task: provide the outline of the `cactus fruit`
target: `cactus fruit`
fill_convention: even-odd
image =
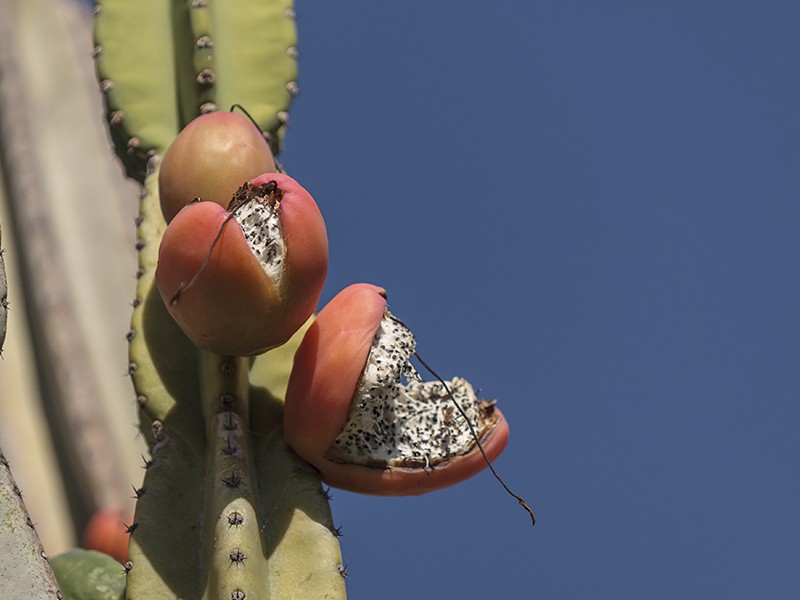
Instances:
[[[82,547],[89,550],[94,550],[105,553],[122,563],[127,562],[129,536],[128,529],[132,520],[121,511],[108,509],[100,509],[93,515],[84,529],[81,541]]]
[[[310,317],[317,303],[327,271],[328,246],[324,222],[314,201],[308,192],[288,176],[281,174],[266,174],[240,187],[227,211],[212,202],[198,202],[185,207],[165,230],[159,253],[156,282],[167,309],[189,338],[200,348],[221,354],[234,355],[253,355],[282,344]]]
[[[196,197],[227,207],[231,197],[242,182],[250,180],[263,173],[270,173],[276,170],[272,153],[262,134],[249,119],[242,114],[233,112],[215,112],[197,117],[179,134],[166,152],[161,163],[159,182],[159,193],[162,211],[166,222],[170,223],[180,209]]]
[[[298,349],[286,399],[285,426],[287,441],[304,458],[320,470],[322,479],[332,485],[357,492],[387,495],[419,494],[451,485],[468,478],[487,466],[477,445],[479,439],[489,461],[497,457],[505,447],[508,437],[508,425],[494,403],[478,399],[469,383],[459,378],[446,382],[423,382],[409,362],[415,348],[415,340],[410,331],[387,310],[384,290],[371,285],[356,284],[340,292],[320,313]],[[454,399],[463,409],[463,415],[454,405]]]

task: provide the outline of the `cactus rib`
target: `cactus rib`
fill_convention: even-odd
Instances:
[[[145,176],[147,159],[154,153],[162,153],[180,129],[176,83],[177,67],[175,57],[174,31],[176,26],[174,3],[161,0],[138,0],[131,2],[124,0],[98,0],[95,7],[95,65],[100,86],[105,95],[109,128],[116,152],[125,166],[129,176],[142,182]]]
[[[278,153],[278,139],[282,136],[292,98],[296,93],[297,64],[293,49],[297,40],[291,0],[276,0],[268,2],[258,2],[250,0],[229,0],[208,2],[214,34],[214,60],[216,72],[216,96],[218,106],[226,108],[238,103],[246,108],[272,143],[274,153]]]
[[[244,358],[226,357],[200,352],[203,379],[202,392],[208,449],[206,470],[204,520],[207,526],[204,543],[207,583],[204,597],[209,599],[233,597],[234,592],[243,592],[247,598],[266,598],[267,571],[255,506],[259,491],[254,467],[249,422],[249,401],[247,372],[248,360]]]

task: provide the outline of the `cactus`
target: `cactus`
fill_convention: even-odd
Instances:
[[[4,559],[0,566],[0,597],[9,598],[57,599],[61,598],[57,582],[47,561],[47,557],[23,502],[21,493],[15,482],[8,462],[0,450],[0,546],[3,550]]]
[[[415,414],[392,422],[392,403],[398,397],[411,398],[399,379],[413,372],[407,363],[414,341],[406,330],[390,339],[376,334],[386,305],[385,292],[371,293],[376,321],[359,332],[347,320],[349,310],[333,311],[330,318],[308,318],[317,301],[327,265],[327,239],[321,219],[311,196],[271,161],[279,153],[291,97],[297,93],[293,12],[287,0],[136,0],[104,0],[95,4],[95,70],[105,98],[110,137],[129,177],[143,185],[136,224],[138,264],[130,330],[128,373],[133,383],[141,433],[149,448],[143,483],[135,486],[136,516],[123,526],[130,537],[124,567],[99,554],[75,551],[53,559],[53,567],[66,594],[89,598],[206,598],[211,599],[344,598],[346,571],[321,478],[351,489],[378,494],[415,494],[452,484],[471,475],[502,450],[509,433],[493,403],[479,402],[466,382],[456,395],[473,404],[472,413],[486,417],[478,437],[465,410],[457,440],[446,435],[460,417],[446,403],[454,398],[446,382],[411,387],[436,390],[437,405],[427,420],[428,445],[421,449],[404,433]],[[256,172],[231,177],[244,182],[226,210],[208,203],[182,208],[189,199],[182,185],[166,186],[188,163],[169,163],[169,157],[191,152],[192,180],[218,168],[232,175],[228,155],[203,164],[194,159],[207,150],[189,133],[234,103],[246,106],[258,130],[250,149],[269,158]],[[328,442],[306,455],[302,441],[287,445],[284,428],[297,440],[314,436],[309,420],[326,418],[326,434],[347,433],[348,405],[357,397],[356,383],[379,381],[380,385],[358,387],[363,408],[378,387],[386,404],[375,432],[385,424],[403,431],[378,439],[379,451],[394,457],[380,464],[370,459],[357,468],[368,472],[369,486],[350,479],[350,454],[331,456]],[[262,276],[254,286],[265,294],[252,304],[268,307],[258,328],[264,336],[241,348],[241,335],[208,341],[209,321],[228,334],[226,307],[251,326],[256,317],[219,297],[226,286],[206,285],[220,255],[246,246],[229,241],[236,235],[268,257],[247,272]],[[171,264],[175,239],[194,247],[197,268],[174,278],[159,274]],[[216,215],[220,232],[203,239],[185,223],[189,215]],[[343,344],[358,351],[344,354],[335,343],[318,350],[314,340],[330,338],[337,322],[343,323]],[[185,315],[211,286],[216,296],[193,321]],[[331,390],[337,391],[334,420],[328,419],[325,404]],[[305,389],[324,357],[319,379],[325,389]],[[295,220],[300,213],[313,216],[317,226]],[[396,363],[383,372],[383,350]],[[338,361],[349,362],[346,379],[337,368]],[[382,344],[403,344],[404,351],[387,350]],[[402,436],[405,453],[393,454]],[[191,287],[206,266],[205,280]],[[356,416],[369,427],[368,415]]]
[[[162,1],[129,2],[105,0],[95,6],[96,71],[106,97],[111,137],[128,173],[144,183],[138,226],[139,270],[130,334],[130,372],[140,409],[141,428],[151,447],[143,485],[136,490],[137,508],[130,530],[128,598],[344,598],[341,556],[328,506],[317,476],[294,457],[282,439],[282,402],[294,352],[304,328],[284,346],[251,359],[213,354],[196,349],[169,316],[154,283],[158,247],[166,226],[159,199],[159,162],[178,132],[197,116],[234,103],[246,105],[276,154],[295,83],[294,30],[289,3],[277,1],[166,3]],[[137,44],[138,35],[148,30],[148,45]],[[134,45],[143,52],[128,52]],[[162,57],[175,56],[175,63]]]

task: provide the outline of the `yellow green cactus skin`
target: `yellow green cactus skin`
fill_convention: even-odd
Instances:
[[[115,149],[129,176],[143,183],[148,159],[155,154],[162,155],[179,131],[200,114],[216,110],[228,110],[234,104],[245,106],[277,153],[292,98],[297,92],[294,12],[289,0],[99,0],[95,4],[95,65],[100,86],[105,95],[108,123]]]
[[[116,152],[125,166],[129,176],[142,182],[146,171],[146,160],[154,153],[162,153],[181,128],[178,110],[178,95],[173,22],[172,15],[172,2],[161,0],[138,0],[134,2],[123,0],[101,0],[95,4],[95,63],[98,80],[105,95],[109,128]]]

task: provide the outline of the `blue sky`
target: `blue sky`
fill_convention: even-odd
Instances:
[[[445,376],[464,375],[500,404],[511,424],[511,442],[495,467],[537,511],[536,527],[488,474],[426,497],[389,499],[334,492],[334,518],[342,528],[350,598],[416,598],[794,598],[800,596],[800,402],[800,292],[797,264],[800,253],[800,84],[800,4],[793,2],[511,2],[371,2],[298,2],[301,94],[294,103],[284,159],[289,172],[313,193],[326,217],[331,245],[331,267],[324,300],[355,280],[385,285],[393,312],[414,329],[422,356]]]

